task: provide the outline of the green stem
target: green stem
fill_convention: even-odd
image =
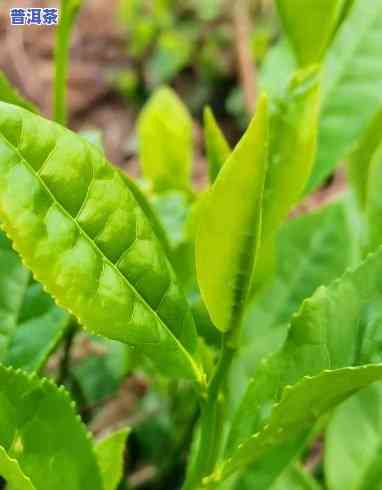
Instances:
[[[68,117],[67,98],[67,83],[69,64],[69,57],[70,39],[76,17],[79,11],[80,3],[78,0],[61,0],[61,11],[60,22],[56,34],[55,51],[54,55],[55,63],[54,93],[53,102],[53,107],[54,121],[66,126]]]
[[[235,351],[234,349],[230,347],[226,337],[223,337],[223,342],[220,359],[217,365],[213,376],[208,386],[207,398],[201,400],[200,439],[198,452],[188,478],[182,490],[196,490],[200,485],[203,477],[207,476],[213,471],[219,456],[223,431],[223,415],[221,395],[221,389],[226,379]]]

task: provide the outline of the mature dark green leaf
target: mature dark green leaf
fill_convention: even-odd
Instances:
[[[103,490],[100,473],[90,439],[84,427],[75,413],[71,402],[66,392],[47,380],[41,380],[34,376],[27,376],[21,372],[0,366],[0,444],[11,459],[16,459],[22,471],[38,490],[50,490],[61,487],[64,481],[66,490],[77,490],[81,488],[90,488],[94,490]]]
[[[212,111],[209,107],[206,107],[204,114],[204,137],[206,149],[210,183],[214,182],[220,170],[227,159],[231,152],[229,145],[217,123]]]
[[[346,0],[318,0],[277,0],[278,10],[287,35],[295,51],[298,60],[301,66],[305,66],[314,63],[320,62],[324,56],[327,48],[332,39],[341,17]]]
[[[139,155],[144,176],[151,182],[155,190],[160,191],[171,189],[189,190],[193,149],[192,148],[192,121],[187,109],[175,93],[170,88],[161,88],[155,92],[140,114],[138,123]]]
[[[69,315],[54,304],[53,300],[43,291],[41,286],[32,280],[30,272],[24,268],[19,257],[12,248],[11,244],[4,234],[0,231],[0,317],[1,345],[0,360],[4,363],[30,371],[38,370],[43,366],[49,355],[55,348],[62,337],[69,323]]]
[[[54,350],[62,338],[70,323],[70,315],[65,311],[58,307],[47,293],[43,291],[42,286],[36,282],[32,281],[25,294],[16,329],[13,335],[10,339],[8,352],[3,363],[28,371],[39,371],[44,365],[49,356]]]
[[[29,273],[23,266],[20,260],[11,248],[11,244],[4,234],[0,232],[0,359],[4,359],[8,351],[10,338],[14,335],[17,325],[19,315],[28,286],[29,280]]]
[[[330,490],[342,490],[346,488],[357,490],[380,490],[382,486],[382,464],[381,460],[382,450],[382,388],[379,384],[371,386],[355,395],[338,407],[327,428],[325,440],[325,470],[327,485]]]
[[[197,340],[193,318],[173,271],[149,222],[118,170],[109,165],[101,153],[82,138],[57,125],[17,107],[0,103],[0,213],[4,227],[13,239],[15,247],[36,276],[61,305],[71,310],[85,327],[94,332],[136,346],[151,359],[164,374],[189,378],[202,382],[203,374],[196,360]]]
[[[126,439],[130,429],[124,428],[107,436],[98,442],[96,446],[96,453],[98,462],[103,480],[103,490],[117,490],[118,485],[120,482],[123,475],[124,459],[124,454],[126,443]]]
[[[234,329],[240,322],[248,291],[257,249],[260,242],[260,228],[263,200],[263,192],[268,156],[268,135],[269,131],[267,98],[263,96],[259,101],[256,115],[246,132],[223,167],[203,205],[199,220],[196,241],[196,263],[199,286],[208,311],[216,327],[223,332]]]

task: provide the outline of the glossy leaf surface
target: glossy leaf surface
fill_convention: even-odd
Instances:
[[[277,4],[282,23],[289,39],[295,51],[297,59],[302,66],[320,62],[334,34],[342,13],[346,0],[322,0],[318,2],[315,0],[277,0]]]
[[[249,287],[256,251],[260,241],[260,225],[264,184],[268,154],[268,111],[267,100],[265,96],[259,101],[257,112],[249,127],[220,172],[203,206],[200,216],[196,240],[196,263],[198,280],[202,295],[210,315],[216,327],[222,331],[228,331],[235,327],[241,316]]]
[[[109,435],[97,443],[96,448],[96,452],[97,458],[104,484],[103,486],[103,490],[116,490],[123,475],[124,457],[124,453],[126,442],[126,438],[129,431],[128,429],[122,429]]]
[[[231,150],[228,143],[215,118],[211,109],[207,107],[204,112],[204,137],[206,149],[208,166],[209,177],[210,183],[214,182],[220,170],[230,154]]]
[[[38,490],[50,490],[61,487],[63,481],[67,490],[78,490],[89,487],[93,490],[102,490],[102,483],[97,463],[88,434],[73,409],[72,403],[64,390],[58,388],[48,380],[40,380],[36,377],[29,377],[21,372],[0,366],[0,444],[12,459],[16,459],[22,471]]]
[[[189,189],[192,159],[192,121],[187,109],[173,91],[168,88],[161,88],[156,91],[141,112],[138,123],[139,155],[144,176],[151,182],[155,190],[160,191],[168,189]]]
[[[179,287],[174,273],[150,224],[119,172],[110,165],[99,151],[80,137],[57,125],[11,105],[0,104],[0,214],[7,232],[12,238],[16,248],[32,271],[59,303],[74,313],[85,327],[94,332],[136,346],[151,359],[163,373],[201,381],[203,375],[194,358],[197,349],[196,334],[191,312]]]

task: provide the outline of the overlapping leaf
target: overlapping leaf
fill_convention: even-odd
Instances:
[[[75,413],[67,393],[47,380],[40,380],[36,377],[29,377],[21,372],[0,366],[0,444],[11,459],[17,460],[19,466],[24,475],[30,479],[34,487],[39,490],[50,490],[61,487],[64,481],[66,490],[78,490],[84,488],[95,490],[103,490],[100,473],[90,439],[84,427]]]
[[[210,315],[216,327],[223,332],[234,329],[240,322],[250,283],[256,252],[260,242],[260,228],[263,200],[263,192],[268,156],[268,113],[267,100],[265,96],[259,101],[257,112],[251,124],[220,172],[202,208],[198,225],[196,240],[196,263],[198,280],[202,295]]]
[[[214,182],[221,168],[228,157],[231,151],[230,147],[217,123],[212,111],[208,106],[204,112],[204,136],[206,148],[209,177],[211,183]]]
[[[381,290],[382,250],[371,256],[355,270],[347,272],[328,287],[320,287],[311,298],[304,301],[300,310],[292,319],[290,329],[284,345],[280,351],[269,358],[258,370],[237,413],[228,444],[228,454],[232,455],[232,460],[224,465],[223,473],[227,474],[244,464],[253,462],[270,448],[303,429],[305,423],[310,423],[330,407],[332,403],[336,403],[355,390],[374,380],[378,379],[381,373],[381,365],[355,369],[345,367],[357,365],[364,357],[364,351],[367,346],[367,334],[368,310],[374,306],[380,304]],[[280,403],[276,405],[268,419],[270,406],[281,399]],[[338,380],[337,386],[330,390],[332,380]],[[292,385],[287,391],[283,391],[287,385]],[[343,397],[339,390],[343,386]],[[315,405],[319,411],[311,410]],[[250,432],[255,435],[248,438]],[[235,449],[239,443],[243,446]]]
[[[67,130],[15,106],[0,104],[0,213],[5,229],[14,242],[15,247],[36,276],[61,305],[71,310],[85,327],[96,333],[139,347],[166,374],[202,381],[203,375],[195,359],[197,344],[193,318],[162,247],[149,222],[120,173],[106,162],[103,156],[96,148]]]
[[[5,481],[7,485],[7,487],[13,490],[35,490],[35,488],[28,477],[22,472],[18,463],[15,459],[10,458],[2,446],[0,446],[0,474]]]
[[[274,243],[276,230],[286,218],[290,210],[299,200],[310,175],[315,155],[320,95],[320,78],[316,66],[296,72],[283,98],[279,103],[271,118],[269,165],[265,184],[262,223],[262,241],[254,277],[253,289],[256,293],[263,285],[266,280],[273,271],[275,258]]]
[[[271,283],[248,305],[243,321],[243,334],[242,345],[231,370],[230,397],[234,407],[241,398],[250,378],[255,375],[258,364],[262,358],[269,355],[280,348],[285,339],[290,318],[305,298],[310,297],[319,286],[326,285],[343,274],[347,267],[352,266],[352,238],[348,228],[344,200],[323,207],[323,208],[288,221],[280,230],[277,239],[276,253],[277,257],[277,269]]]

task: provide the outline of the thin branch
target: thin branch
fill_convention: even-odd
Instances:
[[[250,47],[250,27],[249,0],[234,0],[233,5],[233,20],[235,35],[236,50],[238,62],[238,69],[241,83],[244,94],[245,106],[248,113],[253,114],[255,109],[256,101],[256,68],[252,61]]]

